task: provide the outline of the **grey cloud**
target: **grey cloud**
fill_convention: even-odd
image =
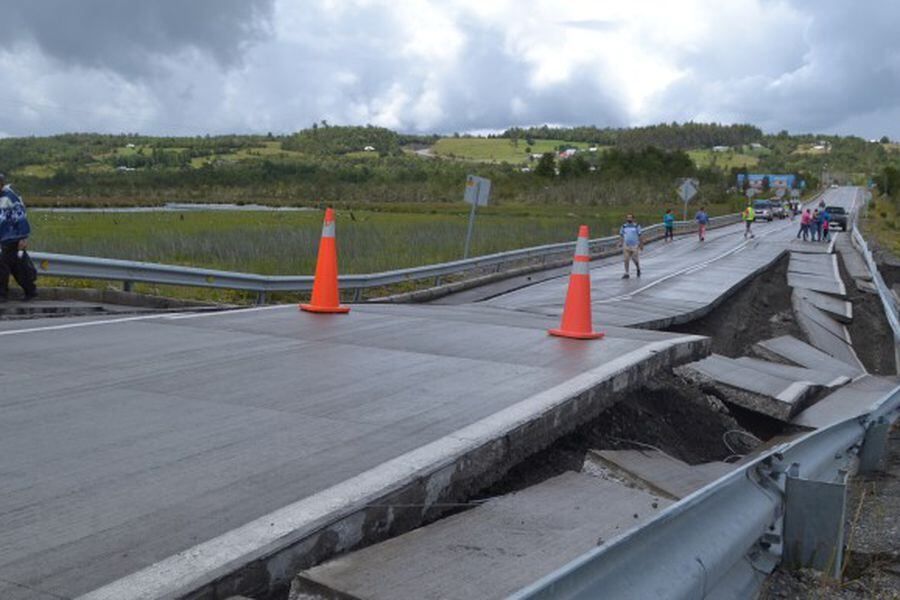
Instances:
[[[647,47],[683,69],[685,76],[646,103],[638,115],[631,111],[625,96],[599,62],[582,62],[565,80],[549,86],[533,86],[534,65],[514,51],[503,20],[483,21],[466,12],[448,12],[448,27],[457,25],[463,37],[455,57],[408,49],[409,11],[400,4],[277,0],[175,0],[137,1],[105,0],[34,0],[19,2],[0,0],[7,46],[0,54],[0,84],[6,92],[0,103],[0,131],[15,134],[86,130],[162,133],[289,132],[324,118],[333,123],[377,123],[379,106],[396,98],[399,103],[392,126],[405,131],[452,132],[546,123],[609,126],[688,119],[753,122],[769,130],[856,132],[867,137],[900,135],[900,43],[892,30],[900,10],[891,0],[860,3],[759,0],[759,14],[774,8],[792,7],[759,31],[714,29],[712,36],[681,48]],[[561,29],[589,30],[599,37],[620,27],[613,21],[576,19],[560,22]],[[293,12],[299,17],[276,35],[275,17]],[[415,108],[427,100],[439,109],[432,115]],[[646,35],[643,44],[667,43]]]
[[[27,1],[11,0],[2,2],[2,19],[6,40],[14,45],[33,44],[44,54],[67,66],[108,69],[128,79],[149,73],[160,59],[176,57],[180,52],[192,49],[208,55],[222,66],[232,66],[240,62],[248,44],[266,38],[274,0],[161,0],[139,1],[103,0],[31,0]]]

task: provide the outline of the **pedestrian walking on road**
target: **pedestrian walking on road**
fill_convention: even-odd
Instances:
[[[822,213],[822,236],[821,241],[829,242],[829,234],[831,216],[826,207]]]
[[[746,207],[742,213],[742,218],[745,223],[745,227],[744,236],[745,239],[749,236],[751,239],[756,237],[752,231],[752,224],[755,220],[755,211],[751,203],[748,203]]]
[[[665,234],[664,237],[664,242],[669,242],[674,241],[674,236],[675,216],[672,211],[672,209],[667,209],[663,219],[664,229]]]
[[[798,240],[802,236],[803,241],[808,241],[811,226],[812,216],[809,209],[805,209],[801,216],[800,223],[800,228],[797,235]]]
[[[9,278],[11,274],[24,291],[26,300],[32,300],[37,294],[35,283],[36,273],[32,262],[26,251],[30,227],[26,215],[25,206],[21,199],[10,186],[5,183],[5,177],[0,173],[0,302],[5,302],[8,297]]]
[[[624,268],[625,272],[622,278],[626,279],[630,277],[629,270],[630,262],[634,262],[637,277],[641,277],[641,272],[639,260],[639,253],[643,248],[642,231],[640,226],[635,222],[633,214],[627,214],[626,221],[620,228],[620,245],[622,246],[624,261]]]
[[[705,207],[701,207],[699,211],[695,215],[695,220],[698,225],[698,233],[699,241],[701,242],[705,241],[705,235],[708,223],[709,223],[709,217],[706,211],[705,212]]]

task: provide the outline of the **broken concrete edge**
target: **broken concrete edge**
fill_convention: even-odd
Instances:
[[[696,386],[713,391],[718,398],[727,404],[733,404],[745,409],[785,422],[789,423],[793,415],[800,412],[804,406],[802,399],[795,404],[786,403],[777,399],[722,383],[687,365],[683,365],[673,369],[676,375]],[[804,399],[809,397],[808,393],[804,395]]]
[[[619,478],[638,489],[644,490],[664,498],[677,502],[680,498],[636,473],[632,472],[618,464],[608,459],[599,451],[595,449],[588,450],[588,455],[599,464]]]
[[[750,281],[768,270],[788,253],[789,249],[784,249],[768,262],[748,274],[709,303],[694,310],[667,317],[653,319],[642,322],[626,325],[630,328],[661,330],[665,330],[671,327],[691,322],[705,316],[717,308],[736,293]]]
[[[654,342],[476,422],[445,437],[382,464],[370,470],[143,569],[85,595],[80,600],[153,600],[164,598],[216,600],[238,594],[251,596],[265,594],[288,584],[296,573],[341,553],[408,531],[444,512],[437,504],[456,502],[500,479],[509,468],[595,417],[649,377],[669,367],[697,360],[709,354],[711,339],[702,336],[690,335]]]

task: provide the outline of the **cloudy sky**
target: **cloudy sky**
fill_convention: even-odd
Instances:
[[[79,131],[193,134],[240,132],[291,132],[323,119],[335,124],[377,124],[407,132],[485,131],[530,124],[621,126],[673,121],[753,122],[768,131],[853,133],[865,137],[900,136],[900,1],[879,0],[445,0],[0,0],[4,36],[0,56],[0,135],[27,135]]]

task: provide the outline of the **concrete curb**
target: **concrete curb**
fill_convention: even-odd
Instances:
[[[82,596],[81,600],[147,600],[165,598],[218,599],[236,595],[263,595],[288,584],[295,573],[343,552],[405,532],[445,512],[438,504],[456,502],[499,479],[513,465],[603,412],[629,390],[664,368],[699,359],[710,352],[709,338],[688,335],[647,345],[446,436],[334,486]]]

